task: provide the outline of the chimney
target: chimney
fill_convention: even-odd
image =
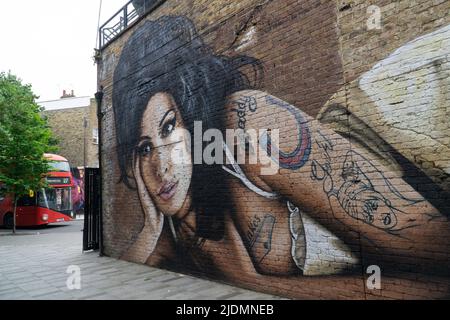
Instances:
[[[71,93],[69,94],[68,95],[66,90],[63,90],[63,93],[61,97],[60,98],[62,99],[75,97],[74,92],[74,90],[71,90]]]

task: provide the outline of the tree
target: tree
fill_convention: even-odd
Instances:
[[[48,160],[44,158],[44,153],[55,151],[55,147],[52,143],[52,134],[45,118],[41,116],[42,108],[35,101],[36,97],[33,93],[30,85],[23,85],[20,79],[11,74],[0,73],[0,183],[2,187],[2,193],[10,195],[14,199],[13,228],[15,234],[17,200],[21,197],[29,194],[47,186],[45,176],[49,169]]]

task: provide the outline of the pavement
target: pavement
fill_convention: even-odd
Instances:
[[[67,223],[61,223],[46,227],[18,229],[17,235],[12,236],[10,230],[0,229],[0,300],[164,300],[273,300],[284,299],[279,297],[268,295],[168,271],[106,257],[99,257],[97,252],[82,253],[82,236],[83,220],[77,220]]]

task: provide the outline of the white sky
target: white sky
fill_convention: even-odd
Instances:
[[[24,83],[32,85],[34,93],[40,97],[38,101],[58,99],[65,88],[68,92],[73,89],[76,96],[92,96],[96,91],[96,68],[92,58],[96,44],[98,19],[100,0],[0,0],[0,71],[11,72],[22,79]],[[126,4],[129,0],[103,0],[101,14],[100,25]]]

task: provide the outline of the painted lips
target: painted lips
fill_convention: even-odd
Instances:
[[[158,193],[158,197],[159,195],[162,199],[167,201],[173,197],[176,191],[177,185],[178,187],[178,182],[172,182],[170,183],[165,183],[160,189]]]

